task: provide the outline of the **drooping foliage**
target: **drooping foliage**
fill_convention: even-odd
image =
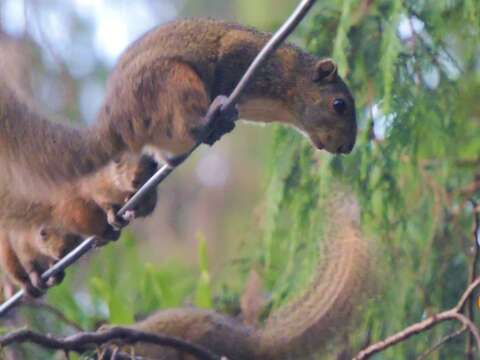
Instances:
[[[480,88],[479,57],[480,3],[471,1],[363,1],[347,0],[321,2],[306,30],[307,47],[320,56],[333,56],[354,93],[360,130],[357,145],[352,155],[339,157],[314,154],[305,140],[283,129],[277,130],[270,162],[271,174],[267,196],[266,235],[262,258],[268,283],[279,301],[296,291],[294,285],[310,273],[300,270],[308,265],[312,242],[316,242],[314,227],[323,220],[314,197],[329,190],[337,182],[343,182],[356,191],[361,201],[363,224],[368,235],[376,239],[375,262],[376,296],[366,306],[356,332],[346,339],[343,348],[351,346],[355,349],[369,341],[377,341],[437,311],[450,307],[456,303],[467,283],[473,243],[471,232],[473,213],[467,199],[478,197],[478,191],[471,185],[480,170],[480,110],[477,99]],[[418,336],[379,355],[383,359],[407,359],[416,357],[457,325],[449,323]],[[450,343],[431,357],[450,359],[463,355],[466,336]]]

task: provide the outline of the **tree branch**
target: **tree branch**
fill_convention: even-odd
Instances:
[[[57,338],[50,335],[43,335],[27,329],[23,329],[6,334],[0,338],[0,346],[7,346],[16,343],[30,342],[50,349],[69,351],[73,351],[81,353],[91,349],[119,339],[124,344],[131,344],[141,342],[153,344],[161,346],[170,347],[194,356],[200,360],[221,360],[221,357],[202,347],[174,337],[158,335],[123,327],[113,327],[108,330],[97,332],[85,332],[63,338]]]
[[[449,341],[458,336],[459,336],[464,333],[467,329],[464,325],[460,329],[445,336],[439,341],[426,351],[419,356],[416,360],[423,360],[425,359],[435,351],[441,347]]]
[[[474,214],[473,238],[474,240],[474,252],[470,270],[469,279],[469,283],[473,283],[473,279],[477,278],[477,270],[480,248],[479,240],[480,218],[480,214],[477,210],[478,205],[475,200],[471,199],[470,202],[471,202]],[[466,307],[467,317],[474,323],[474,316],[475,316],[473,308],[474,306],[474,301],[469,294],[465,300],[465,302],[469,301]],[[469,334],[467,341],[466,348],[466,358],[472,360],[473,360],[473,344],[474,340],[472,334]]]
[[[480,277],[472,278],[473,276],[477,276],[476,269],[478,258],[478,233],[480,226],[480,215],[475,211],[475,224],[474,228],[475,248],[475,252],[469,279],[470,284],[464,292],[455,307],[432,316],[420,322],[416,323],[393,335],[383,340],[373,344],[359,352],[354,358],[354,360],[360,360],[367,359],[371,356],[401,342],[406,340],[411,337],[429,329],[444,321],[455,320],[460,322],[469,332],[469,341],[467,345],[467,351],[466,355],[472,358],[473,352],[473,344],[475,341],[477,350],[480,349],[480,334],[478,329],[472,321],[473,311],[472,305],[467,307],[467,316],[463,315],[462,312],[470,300],[473,293],[480,285]],[[449,339],[440,342],[440,346]],[[471,202],[474,204],[474,210],[476,207],[476,203]]]
[[[478,349],[480,349],[480,334],[477,327],[475,325],[470,319],[461,313],[466,303],[472,294],[480,285],[480,276],[471,283],[465,291],[455,307],[432,316],[424,320],[410,326],[399,332],[394,335],[390,336],[385,339],[374,344],[359,352],[354,358],[354,360],[361,360],[366,359],[375,354],[399,343],[408,339],[409,338],[422,332],[428,330],[444,321],[453,320],[459,321],[464,326],[468,329],[473,341],[475,341]]]
[[[359,352],[354,358],[354,360],[362,360],[370,358],[373,355],[401,342],[411,337],[429,329],[442,322],[452,320],[456,320],[463,324],[473,335],[477,343],[477,347],[480,347],[480,335],[475,325],[466,317],[458,312],[457,307],[432,316],[422,321],[412,325],[397,333],[385,339],[374,344]]]

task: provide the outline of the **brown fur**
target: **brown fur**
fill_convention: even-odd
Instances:
[[[4,201],[0,215],[0,223],[21,222],[30,225],[47,223],[84,233],[88,231],[101,235],[108,229],[105,217],[96,205],[105,208],[105,202],[95,197],[96,186],[88,186],[97,171],[102,171],[112,160],[128,152],[138,155],[146,146],[157,151],[178,154],[188,151],[196,141],[195,134],[206,125],[204,117],[210,103],[217,95],[230,93],[270,35],[238,25],[214,20],[184,20],[170,23],[153,29],[129,47],[119,61],[109,80],[106,98],[95,123],[89,128],[77,128],[50,121],[29,103],[21,90],[9,76],[8,65],[0,60],[2,85],[0,89],[0,165],[2,169],[0,180],[0,200]],[[307,134],[315,146],[331,152],[350,152],[355,140],[356,130],[354,100],[333,65],[324,70],[317,59],[291,44],[285,44],[260,69],[240,100],[239,107],[240,115],[248,120],[264,122],[282,121]],[[347,109],[339,115],[331,106],[335,99],[343,99]],[[84,208],[93,209],[85,228]],[[108,220],[113,217],[115,209],[107,207]],[[259,106],[269,107],[259,110]]]
[[[41,274],[51,266],[53,265],[56,259],[52,258],[42,247],[39,228],[33,226],[33,228],[18,230],[8,230],[2,229],[0,232],[0,239],[1,243],[0,250],[0,263],[8,278],[15,284],[22,286],[26,293],[32,297],[36,297],[42,294],[47,287],[60,283],[65,274],[62,272],[54,276],[46,282],[41,279]],[[58,241],[65,242],[62,234],[62,238],[55,239]]]
[[[156,165],[148,155],[139,156],[125,153],[117,162],[113,162],[97,173],[84,178],[80,181],[70,183],[59,190],[58,201],[34,201],[9,192],[0,193],[0,199],[3,205],[0,209],[0,225],[12,228],[20,228],[28,226],[39,226],[45,224],[53,224],[64,228],[70,231],[86,235],[96,235],[102,237],[109,228],[109,224],[106,217],[110,209],[124,204],[127,199],[153,175],[156,170]],[[145,216],[152,212],[156,202],[156,192],[155,189],[137,211],[137,215]]]
[[[0,263],[2,268],[6,274],[9,280],[11,280],[16,284],[24,286],[25,290],[29,293],[34,293],[35,289],[31,282],[28,274],[21,263],[17,255],[12,246],[10,232],[2,230],[0,232]]]
[[[306,294],[282,308],[273,312],[262,328],[246,325],[239,320],[212,311],[190,308],[166,310],[159,312],[136,324],[132,328],[149,332],[178,337],[205,347],[217,354],[232,360],[261,360],[302,359],[312,354],[333,341],[334,337],[345,332],[368,286],[370,258],[368,243],[360,236],[358,207],[350,196],[342,195],[336,197],[333,207],[329,207],[330,229],[327,233],[330,242],[327,244],[326,263],[319,267],[312,285],[310,285]],[[170,360],[191,359],[177,351],[147,344],[136,344],[135,355],[157,360]],[[101,329],[109,329],[108,325]]]
[[[211,100],[219,94],[229,94],[257,53],[270,36],[239,25],[211,20],[182,20],[155,28],[133,44],[120,59],[109,80],[106,99],[96,122],[90,129],[79,129],[51,122],[25,102],[20,93],[6,79],[0,91],[0,160],[5,171],[2,187],[25,195],[30,198],[55,195],[59,185],[92,173],[104,166],[117,155],[125,151],[139,152],[146,146],[178,154],[187,151],[194,142],[190,131],[202,126],[202,119]],[[315,144],[336,153],[343,146],[346,153],[353,146],[356,130],[353,99],[344,83],[336,73],[323,81],[316,76],[316,59],[294,46],[287,44],[280,48],[260,70],[240,101],[240,112],[243,117],[255,121],[274,121],[280,119],[307,133]],[[256,112],[249,112],[249,102],[264,99],[279,105],[290,116],[277,116],[277,109],[272,107],[258,118]],[[335,114],[329,103],[339,96],[348,103],[348,111],[342,115]]]
[[[43,202],[32,203],[26,200],[9,199],[10,211],[0,212],[0,216],[2,228],[0,232],[0,265],[13,281],[22,286],[31,296],[39,296],[44,285],[39,276],[49,267],[80,243],[85,235],[96,235],[110,240],[119,236],[110,226],[108,216],[113,216],[121,205],[153,174],[156,168],[149,157],[124,154],[117,162],[113,162],[97,173],[84,179],[75,185],[68,186],[60,200],[54,204]],[[135,212],[135,216],[148,216],[153,210],[156,203],[156,192],[153,191]],[[52,283],[57,283],[62,279],[57,277]]]

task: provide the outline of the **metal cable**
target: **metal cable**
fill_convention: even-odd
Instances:
[[[268,58],[285,40],[293,31],[303,19],[317,0],[303,0],[297,7],[292,14],[266,44],[253,61],[231,94],[222,108],[222,112],[226,110],[230,107],[235,105],[248,84],[251,81],[257,70]],[[202,142],[198,142],[187,154],[182,155],[171,160],[169,163],[162,166],[136,193],[118,212],[118,216],[122,216],[128,211],[135,208],[143,199],[146,194],[160,183],[172,173],[174,169],[186,160],[190,155]],[[86,239],[77,247],[42,274],[42,279],[46,281],[52,276],[64,270],[92,249],[96,247],[96,236],[91,236]],[[20,290],[0,306],[0,317],[5,315],[12,308],[19,304],[24,295],[24,290]]]

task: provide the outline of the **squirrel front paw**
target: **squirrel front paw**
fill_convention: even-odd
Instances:
[[[151,155],[142,154],[138,162],[137,166],[133,174],[133,177],[131,182],[134,189],[136,191],[142,187],[156,172],[158,169],[158,164]]]
[[[201,129],[194,129],[193,135],[196,140],[211,146],[216,142],[221,139],[222,136],[232,131],[235,127],[235,122],[239,116],[238,110],[236,106],[231,106],[225,110],[221,108],[227,103],[228,97],[219,94],[212,102],[204,119],[204,123]]]
[[[29,280],[22,283],[22,287],[26,294],[30,298],[37,298],[43,296],[48,288],[55,286],[61,283],[65,277],[65,273],[66,272],[62,271],[52,276],[48,279],[46,281],[42,279],[41,274],[48,269],[46,268],[44,269],[40,269],[33,271],[28,274]]]
[[[52,259],[47,260],[39,262],[33,262],[31,268],[27,268],[29,281],[25,281],[22,286],[27,295],[32,298],[36,298],[41,296],[45,293],[47,289],[56,285],[60,284],[63,280],[65,276],[65,272],[61,271],[46,280],[42,279],[42,274],[56,263],[56,261]]]
[[[124,192],[122,201],[126,202],[155,174],[158,169],[158,164],[151,155],[144,154],[139,157],[137,155],[125,154],[121,160],[117,163],[116,173],[118,174],[117,179],[117,189]],[[109,223],[116,228],[121,228],[126,225],[130,221],[138,217],[145,217],[151,214],[155,208],[157,200],[157,196],[156,189],[152,189],[139,204],[120,217],[116,215],[116,211],[121,207],[117,205],[111,206],[115,211],[109,211],[108,206],[105,211],[107,215]]]
[[[144,195],[143,199],[131,210],[127,211],[124,216],[128,221],[132,220],[139,217],[146,217],[150,215],[155,209],[157,202],[157,189],[153,187],[148,193]],[[125,199],[127,202],[134,194],[133,194]]]
[[[121,229],[129,224],[129,220],[118,214],[118,212],[121,206],[116,204],[112,204],[107,207],[106,211],[107,221],[109,225],[106,230],[104,235],[106,240],[116,240],[114,234],[116,232],[120,231]]]
[[[121,229],[117,227],[119,225],[113,226],[109,224],[108,224],[101,236],[97,236],[96,235],[95,246],[100,247],[107,245],[109,242],[113,241],[117,241],[120,237],[121,233]],[[128,223],[129,222],[124,220],[127,225]]]
[[[131,194],[135,193],[138,189],[154,175],[158,168],[158,165],[152,156],[145,154],[140,155],[129,153],[124,153],[119,159],[115,160],[115,165],[113,178],[114,178],[113,186],[115,191],[127,192]]]

